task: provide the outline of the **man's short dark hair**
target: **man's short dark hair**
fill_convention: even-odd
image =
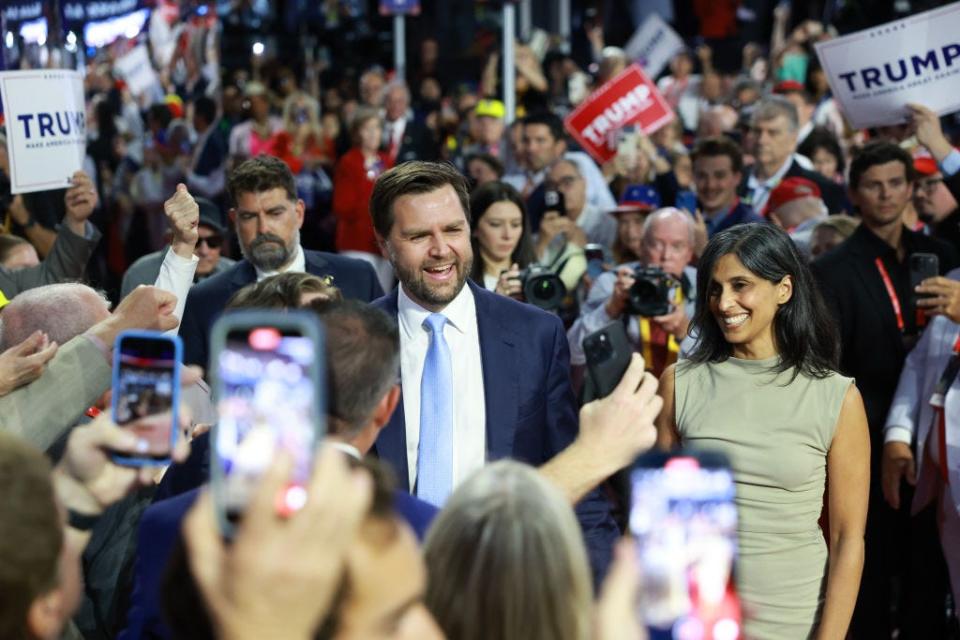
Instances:
[[[348,439],[355,436],[364,428],[378,404],[398,380],[399,368],[399,334],[396,322],[381,310],[355,300],[345,300],[334,302],[318,300],[309,307],[317,311],[325,329],[329,397],[328,402],[328,413],[331,418],[331,432]]]
[[[410,161],[396,166],[382,174],[376,181],[370,200],[369,208],[374,228],[379,236],[383,238],[388,237],[394,222],[393,206],[400,197],[407,195],[415,195],[433,192],[447,185],[452,186],[457,195],[468,223],[470,219],[468,180],[452,165],[444,162]]]
[[[851,190],[857,189],[862,175],[873,166],[885,164],[892,162],[899,162],[904,165],[906,179],[911,183],[915,180],[916,176],[911,155],[897,144],[884,140],[870,141],[854,154],[850,167],[848,183]]]
[[[700,157],[710,157],[725,156],[729,157],[733,172],[741,172],[743,164],[743,157],[739,146],[725,135],[701,140],[696,144],[691,154],[691,160],[695,163]]]
[[[14,436],[0,431],[0,552],[0,638],[27,638],[27,616],[31,603],[37,598],[57,586],[60,553],[63,542],[63,530],[50,476],[50,464],[42,454]]]
[[[289,200],[296,201],[297,194],[294,176],[288,166],[281,159],[261,154],[245,161],[235,168],[229,176],[227,189],[235,206],[238,202],[242,193],[258,193],[278,188],[284,189]]]
[[[553,113],[548,111],[538,111],[527,116],[522,120],[525,127],[529,125],[544,125],[548,127],[555,142],[557,142],[565,140],[563,123],[560,117]]]
[[[213,123],[216,118],[217,112],[217,106],[215,101],[209,97],[205,96],[202,96],[194,102],[194,110],[195,114],[201,116],[206,123],[209,124]]]

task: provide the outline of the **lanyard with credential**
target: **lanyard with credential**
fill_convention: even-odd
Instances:
[[[939,453],[939,467],[942,481],[945,485],[949,483],[946,440],[945,396],[960,371],[960,337],[959,335],[953,346],[951,357],[942,374],[930,399],[930,403],[934,411],[934,425],[936,430]]]
[[[905,329],[905,325],[900,302],[889,275],[880,257],[876,257],[875,263],[885,286],[896,316],[897,326],[900,332],[903,333]]]

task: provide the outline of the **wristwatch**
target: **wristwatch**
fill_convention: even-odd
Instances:
[[[101,515],[83,514],[68,508],[68,524],[70,527],[79,531],[88,531],[92,530],[100,519]]]

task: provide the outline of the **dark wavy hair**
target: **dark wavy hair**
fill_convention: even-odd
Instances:
[[[473,281],[483,287],[484,266],[479,244],[474,233],[478,226],[480,221],[490,207],[499,202],[511,202],[519,208],[522,220],[522,231],[516,247],[511,255],[511,262],[517,263],[521,269],[526,268],[530,263],[535,261],[535,256],[531,236],[530,226],[524,202],[517,190],[507,183],[495,181],[477,187],[470,196],[470,208],[474,215],[471,220],[471,241],[474,258],[473,266],[470,277]]]
[[[733,354],[732,346],[724,337],[710,307],[710,289],[715,266],[721,257],[732,254],[753,274],[772,283],[779,283],[786,275],[792,278],[793,289],[791,299],[779,307],[773,319],[774,339],[780,362],[776,369],[777,373],[794,370],[794,377],[800,373],[812,378],[824,378],[837,371],[839,360],[839,334],[816,285],[810,270],[791,239],[783,230],[771,224],[751,223],[732,227],[717,234],[709,241],[698,264],[697,285],[697,309],[691,324],[691,332],[698,341],[688,360],[694,363],[723,362]]]

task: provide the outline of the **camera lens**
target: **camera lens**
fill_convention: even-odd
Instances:
[[[536,285],[536,296],[543,299],[551,299],[556,293],[556,288],[553,282],[549,279],[541,279]]]

